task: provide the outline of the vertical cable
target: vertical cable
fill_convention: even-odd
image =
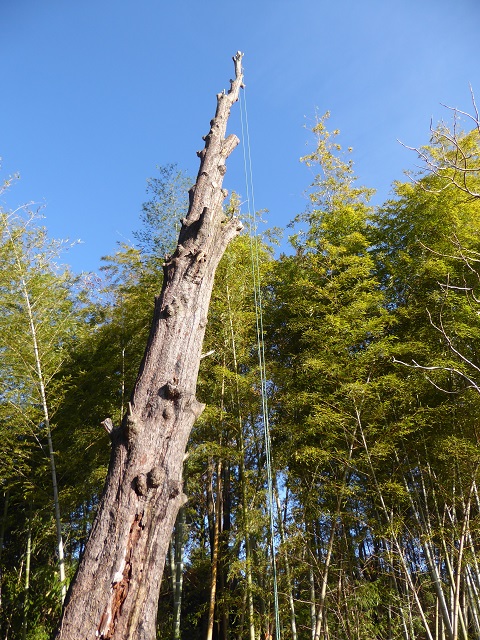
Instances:
[[[257,339],[257,346],[260,376],[262,407],[262,414],[265,448],[267,475],[267,507],[269,518],[271,546],[270,545],[273,580],[275,625],[275,634],[276,640],[280,640],[281,636],[278,593],[278,584],[276,563],[273,486],[271,448],[271,443],[268,410],[267,379],[266,374],[263,317],[263,306],[260,274],[259,241],[257,232],[258,224],[255,205],[253,177],[247,109],[246,92],[245,87],[240,102],[241,128],[242,132],[244,165],[246,188],[246,198],[248,210],[250,245]]]

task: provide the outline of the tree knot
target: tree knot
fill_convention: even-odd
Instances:
[[[181,394],[178,385],[178,380],[175,376],[173,379],[167,382],[164,388],[165,396],[167,399],[174,400],[179,398]]]

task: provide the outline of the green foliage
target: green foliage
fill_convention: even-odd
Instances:
[[[480,519],[478,496],[480,380],[479,260],[480,212],[478,164],[479,144],[477,132],[450,137],[441,126],[421,153],[431,171],[416,175],[413,182],[395,183],[393,196],[381,208],[371,206],[372,190],[358,185],[350,155],[338,145],[338,131],[328,132],[326,115],[314,126],[315,149],[302,159],[312,174],[308,209],[294,220],[293,253],[276,258],[264,243],[242,235],[231,244],[219,265],[211,302],[196,395],[207,405],[192,432],[184,472],[187,495],[185,537],[172,538],[173,553],[185,544],[181,637],[204,638],[207,630],[215,536],[218,540],[214,638],[266,636],[273,631],[273,586],[258,356],[257,325],[252,269],[257,250],[263,303],[269,415],[278,510],[275,514],[276,567],[284,638],[293,637],[292,608],[296,624],[296,640],[313,637],[346,639],[423,638],[440,626],[442,596],[451,623],[463,606],[468,635],[478,636],[480,613],[475,595],[480,589],[478,534]],[[30,344],[23,283],[29,291],[43,364],[55,446],[69,575],[73,573],[89,532],[108,463],[109,440],[98,424],[108,416],[119,425],[136,378],[150,327],[154,296],[161,290],[163,254],[171,252],[180,218],[186,213],[188,178],[174,165],[166,165],[148,183],[149,201],[143,206],[136,246],[121,244],[114,255],[105,257],[101,278],[93,275],[78,281],[56,263],[59,247],[32,220],[2,212],[0,291],[0,475],[3,496],[0,553],[3,635],[19,636],[28,613],[27,638],[47,638],[59,609],[48,462],[39,391]],[[174,590],[171,565],[166,568],[159,605],[158,638],[172,638]],[[28,594],[25,587],[27,531],[31,532],[32,564]],[[466,190],[454,185],[461,175],[459,157],[466,173]],[[236,194],[225,208],[228,216],[238,209]]]
[[[0,379],[1,477],[5,501],[2,528],[3,581],[2,592],[4,607],[1,623],[6,632],[10,627],[18,634],[28,616],[27,635],[39,631],[42,626],[49,631],[60,607],[60,594],[55,555],[57,536],[55,528],[52,482],[55,461],[52,439],[61,448],[60,426],[58,419],[58,410],[71,383],[67,366],[72,346],[77,339],[83,317],[84,294],[68,270],[57,264],[62,244],[48,239],[45,229],[38,224],[38,216],[24,207],[15,212],[0,211]],[[25,530],[30,531],[31,540],[30,568],[25,559]],[[27,581],[30,585],[27,595],[26,589]]]
[[[165,255],[173,251],[180,231],[181,219],[186,215],[188,208],[188,202],[187,193],[193,182],[189,176],[174,163],[157,167],[158,175],[147,180],[147,193],[152,198],[143,204],[141,216],[142,228],[133,233],[143,257],[158,267]]]

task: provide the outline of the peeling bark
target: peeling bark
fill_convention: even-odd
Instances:
[[[186,500],[182,490],[182,465],[191,428],[205,406],[194,397],[211,292],[216,268],[228,244],[243,228],[236,217],[226,219],[221,206],[227,193],[222,187],[226,159],[239,142],[237,136],[224,137],[231,107],[237,101],[243,78],[242,53],[234,55],[235,76],[228,93],[217,94],[217,109],[208,134],[204,138],[206,147],[199,153],[200,165],[196,183],[189,192],[190,203],[187,217],[183,219],[176,252],[165,260],[162,292],[155,300],[154,317],[146,350],[128,408],[120,427],[115,429],[107,419],[103,424],[112,439],[111,459],[103,495],[86,549],[68,594],[56,640],[151,640],[155,638],[156,616],[160,584],[171,534],[179,508]]]

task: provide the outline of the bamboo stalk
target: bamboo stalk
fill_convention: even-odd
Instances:
[[[292,640],[297,640],[297,633],[296,622],[295,607],[293,595],[293,591],[290,566],[288,555],[285,545],[286,540],[279,496],[277,482],[275,477],[275,485],[274,489],[277,507],[279,527],[281,543],[284,550],[283,557],[285,568],[285,575],[287,584],[289,608],[290,610],[290,623],[292,638]]]
[[[359,429],[361,438],[366,455],[374,485],[384,514],[392,529],[392,541],[397,551],[398,557],[402,566],[405,578],[413,595],[416,605],[428,638],[428,640],[433,640],[432,632],[418,594],[411,577],[411,573],[406,563],[403,551],[398,541],[397,537],[393,532],[393,519],[386,506],[382,492],[380,488],[370,455],[370,452],[361,423],[359,421]]]
[[[44,420],[44,426],[47,437],[50,467],[52,481],[57,544],[59,575],[61,590],[61,602],[64,602],[66,595],[65,567],[64,552],[59,499],[55,459],[49,414],[49,410],[47,402],[43,371],[39,350],[37,338],[37,329],[34,320],[33,312],[29,295],[25,280],[22,277],[22,290],[26,305],[34,354],[37,378]]]

